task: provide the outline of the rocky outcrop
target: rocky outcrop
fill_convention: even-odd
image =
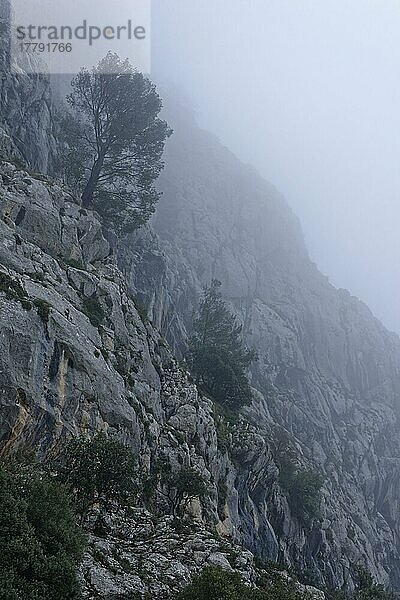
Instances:
[[[89,548],[81,567],[80,576],[84,599],[107,598],[111,600],[125,598],[173,598],[179,590],[189,584],[194,573],[198,573],[209,566],[218,567],[230,572],[239,573],[243,581],[253,588],[261,578],[270,578],[271,574],[284,580],[294,581],[287,572],[274,572],[270,566],[267,571],[262,565],[256,566],[253,555],[241,547],[217,537],[196,523],[184,523],[174,520],[173,516],[156,517],[144,509],[132,509],[128,511],[118,511],[108,515],[106,521],[102,523],[103,530],[102,535],[90,534]],[[308,600],[325,600],[325,593],[313,587],[295,582],[295,588],[301,597]]]
[[[0,0],[0,126],[11,136],[24,162],[32,169],[41,173],[45,173],[49,171],[53,162],[56,150],[56,144],[54,134],[54,119],[52,115],[52,95],[49,76],[43,75],[28,75],[25,71],[23,65],[11,64],[13,57],[10,56],[9,47],[9,0]]]
[[[0,164],[0,393],[0,439],[2,452],[26,446],[37,449],[40,455],[57,454],[68,438],[103,431],[118,438],[135,452],[142,480],[154,478],[161,459],[173,474],[183,467],[195,468],[207,485],[207,495],[203,502],[193,500],[188,509],[195,529],[187,534],[174,533],[173,520],[161,515],[172,510],[165,498],[165,483],[155,477],[152,494],[158,513],[152,515],[142,508],[132,509],[131,514],[112,516],[105,541],[94,534],[82,570],[85,598],[115,598],[118,590],[128,593],[150,591],[153,598],[166,597],[187,581],[192,573],[207,564],[228,563],[227,553],[235,552],[244,572],[249,571],[253,558],[250,553],[235,546],[232,539],[235,527],[242,522],[241,511],[251,510],[232,483],[238,480],[251,493],[268,471],[273,487],[276,471],[267,443],[249,425],[239,424],[225,435],[234,449],[231,454],[223,444],[212,402],[199,396],[186,370],[179,365],[165,341],[147,319],[128,290],[123,276],[116,265],[96,214],[83,210],[70,192],[57,181],[28,174],[12,161],[2,160]],[[132,566],[144,561],[147,570],[164,565],[158,577],[151,583],[129,568],[120,573],[117,568],[118,556]],[[260,544],[267,544],[268,536],[261,534],[265,527],[260,523]]]
[[[57,452],[67,437],[107,430],[135,450],[143,473],[151,475],[160,457],[176,470],[184,465],[196,468],[208,484],[208,497],[203,503],[193,502],[190,510],[204,544],[201,561],[185,545],[191,538],[180,538],[183,573],[173,575],[172,591],[216,552],[225,556],[219,545],[208,548],[209,531],[264,558],[284,560],[306,571],[326,587],[352,586],[354,564],[365,564],[379,580],[400,588],[398,498],[400,457],[398,415],[400,344],[398,338],[386,331],[363,304],[343,290],[336,290],[309,260],[297,220],[276,191],[187,118],[176,124],[160,185],[164,193],[153,226],[124,241],[116,263],[96,214],[82,210],[76,199],[58,181],[28,174],[18,166],[21,158],[33,168],[47,171],[53,146],[48,79],[22,75],[2,77],[0,92],[4,132],[0,139],[0,406],[2,414],[0,433],[3,450],[28,444],[38,448],[42,454]],[[222,281],[225,295],[243,323],[248,342],[258,350],[259,359],[252,372],[254,404],[235,424],[220,420],[209,400],[200,397],[185,368],[176,360],[184,354],[193,313],[203,286],[214,276]],[[298,518],[279,485],[279,463],[273,453],[279,432],[288,435],[302,469],[316,469],[325,477],[320,516],[306,525]],[[83,574],[87,597],[96,597],[102,585],[149,591],[141,577],[129,586],[129,571],[114,577],[113,547],[120,544],[119,519],[110,525],[106,547],[93,535]],[[173,539],[172,524],[162,520],[148,533],[150,542],[159,540],[159,525]],[[140,560],[136,545],[123,546],[124,562]],[[139,511],[125,527],[136,536],[138,518],[149,519]],[[159,579],[160,594],[169,593]]]
[[[244,581],[254,585],[256,578],[253,555],[234,545],[217,538],[198,524],[184,524],[174,520],[173,516],[156,517],[144,509],[132,509],[128,513],[120,511],[108,516],[104,527],[107,533],[101,537],[91,533],[88,552],[82,565],[81,574],[85,598],[120,598],[129,593],[151,598],[169,598],[190,582],[192,574],[200,571],[207,566],[219,566],[228,571],[236,571],[240,573]]]
[[[257,435],[272,443],[271,423],[288,432],[305,467],[317,469],[325,478],[321,516],[309,529],[303,527],[271,486],[270,461],[260,458],[244,464],[230,484],[231,493],[238,497],[237,512],[232,511],[227,520],[235,538],[259,554],[282,557],[304,568],[309,567],[317,579],[329,587],[352,586],[353,564],[365,564],[378,579],[400,587],[399,554],[399,520],[396,514],[400,461],[399,435],[400,345],[398,337],[384,329],[364,304],[344,290],[336,290],[309,259],[297,221],[283,199],[251,168],[242,164],[212,136],[199,130],[187,117],[172,121],[176,133],[168,145],[165,170],[159,184],[164,193],[152,229],[127,240],[118,260],[131,287],[146,307],[149,316],[179,354],[184,351],[193,313],[202,287],[215,277],[222,281],[224,293],[243,323],[248,343],[257,349],[260,359],[253,369],[252,382],[257,391],[248,419],[257,426]]]

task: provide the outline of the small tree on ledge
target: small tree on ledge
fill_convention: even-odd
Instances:
[[[59,478],[71,488],[77,508],[83,522],[91,507],[97,503],[105,509],[114,501],[122,504],[134,494],[137,488],[135,481],[135,476],[137,472],[137,462],[132,452],[117,440],[109,439],[103,434],[99,434],[90,440],[78,438],[71,440],[67,447],[63,466],[60,471]]]
[[[192,468],[183,468],[178,473],[173,476],[170,482],[171,487],[175,489],[175,497],[173,503],[173,510],[175,514],[183,503],[184,509],[189,505],[191,501],[198,497],[201,501],[206,496],[207,492],[207,486],[205,481],[199,472]]]

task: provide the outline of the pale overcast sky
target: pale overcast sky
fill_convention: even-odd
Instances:
[[[378,317],[390,328],[400,332],[400,281],[398,273],[400,256],[400,0],[153,0],[153,73],[155,78],[172,80],[192,99],[199,123],[214,133],[241,158],[251,163],[283,193],[301,220],[312,259],[335,285],[346,288],[368,303]]]

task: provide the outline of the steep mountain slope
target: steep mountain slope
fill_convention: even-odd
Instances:
[[[318,469],[325,478],[321,518],[308,530],[272,496],[268,474],[254,464],[243,464],[247,477],[233,481],[231,493],[239,500],[225,522],[239,540],[260,554],[285,557],[304,566],[311,565],[315,576],[329,586],[350,583],[354,564],[365,563],[378,578],[400,586],[398,500],[400,456],[399,441],[400,341],[377,321],[365,305],[345,291],[335,289],[309,259],[297,221],[282,198],[249,167],[242,164],[210,135],[199,130],[187,116],[175,120],[175,134],[168,146],[165,171],[159,184],[164,193],[154,223],[154,229],[129,240],[119,262],[149,315],[178,352],[182,352],[201,287],[215,277],[222,281],[224,293],[243,321],[248,342],[257,349],[260,358],[253,370],[253,385],[258,391],[248,417],[257,424],[259,434],[272,443],[271,426],[280,425],[290,434],[304,464]]]
[[[20,168],[11,157],[0,162],[0,453],[28,447],[38,450],[40,456],[57,455],[69,437],[105,432],[117,438],[131,448],[137,456],[139,487],[148,481],[147,510],[141,500],[127,511],[113,511],[107,517],[101,535],[93,529],[89,536],[89,547],[80,573],[84,598],[130,598],[137,593],[139,597],[168,598],[190,580],[191,574],[211,564],[237,570],[249,582],[255,581],[254,556],[227,538],[221,519],[228,501],[228,483],[241,477],[233,455],[220,445],[217,420],[210,401],[199,396],[186,371],[180,367],[164,340],[144,316],[129,293],[123,276],[116,265],[96,214],[81,209],[78,201],[59,183],[43,176],[31,175]],[[185,509],[192,516],[188,525],[176,517],[166,496],[173,498],[173,488],[163,476],[164,471],[173,475],[190,466],[200,474],[207,488],[207,495],[202,502],[195,498]],[[272,477],[276,470],[266,442],[248,425],[249,448],[241,448],[240,428],[230,433],[245,461],[257,464]],[[18,156],[10,139],[0,130],[0,147]]]
[[[199,402],[196,390],[179,368],[158,334],[139,315],[131,298],[127,295],[123,279],[109,256],[109,247],[103,236],[96,216],[82,210],[68,192],[56,183],[27,175],[7,160],[0,164],[0,225],[2,242],[0,249],[0,401],[2,418],[0,435],[2,450],[27,446],[38,447],[42,453],[56,452],[68,437],[102,431],[113,433],[136,451],[145,478],[151,471],[160,452],[171,461],[172,465],[200,463],[206,473],[204,458],[197,454],[190,443],[201,421],[201,444],[211,454],[217,455],[215,428],[210,406]],[[112,592],[121,588],[121,581],[91,559],[85,577],[92,593]],[[124,591],[145,588],[137,576],[131,583],[125,581]],[[182,566],[178,582],[187,580],[190,571]],[[177,433],[182,419],[183,430]]]
[[[398,415],[400,342],[383,328],[364,305],[344,291],[334,289],[309,260],[297,221],[275,190],[186,117],[175,124],[176,134],[169,143],[166,169],[159,184],[165,192],[152,227],[125,241],[116,265],[96,214],[82,211],[77,200],[58,183],[25,173],[15,166],[23,156],[31,168],[47,170],[54,152],[49,80],[27,76],[4,76],[0,85],[1,123],[14,140],[1,133],[0,230],[0,375],[1,441],[4,449],[28,443],[39,447],[42,454],[58,449],[67,436],[107,429],[137,451],[144,477],[153,475],[160,456],[176,470],[181,465],[196,466],[210,486],[208,500],[190,507],[201,531],[200,540],[178,535],[179,559],[168,573],[176,537],[167,521],[151,526],[152,516],[140,511],[121,529],[145,532],[144,556],[152,565],[160,563],[160,529],[172,540],[163,559],[165,579],[150,589],[138,572],[143,556],[137,556],[137,548],[124,547],[135,566],[137,578],[119,571],[113,556],[116,545],[125,545],[118,519],[111,523],[108,542],[93,538],[83,574],[86,598],[139,591],[165,595],[188,579],[189,573],[214,560],[228,560],[223,545],[210,543],[210,530],[232,538],[261,556],[295,563],[327,586],[351,585],[355,564],[364,563],[381,581],[389,580],[400,589],[398,499],[400,457]],[[225,295],[242,319],[249,343],[256,347],[260,357],[252,373],[255,401],[243,421],[222,430],[210,402],[200,396],[159,334],[161,330],[179,357],[183,354],[192,317],[202,286],[216,276],[223,282]],[[317,468],[325,477],[320,517],[306,527],[296,515],[279,486],[279,462],[272,456],[283,431],[288,433],[302,469]],[[239,552],[238,563],[251,579],[251,556]],[[152,324],[142,317],[129,292],[133,292],[145,306]]]

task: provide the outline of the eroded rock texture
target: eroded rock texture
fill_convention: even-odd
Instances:
[[[257,467],[263,475],[270,469],[272,487],[276,471],[266,443],[248,424],[249,447],[244,447],[240,424],[230,435],[232,444],[242,456],[243,467],[235,467],[237,456],[220,443],[212,402],[200,397],[186,370],[179,365],[164,340],[138,308],[112,255],[96,214],[83,210],[65,187],[49,179],[30,175],[9,161],[0,161],[0,407],[1,411],[0,436],[2,451],[25,446],[37,448],[42,456],[58,452],[70,436],[91,435],[102,430],[112,434],[129,446],[137,456],[142,478],[151,477],[160,458],[176,473],[183,467],[196,468],[206,482],[208,493],[203,503],[193,502],[189,509],[198,531],[200,551],[203,539],[211,539],[220,532],[230,548],[229,535],[240,521],[240,498],[233,484],[236,479],[257,477]],[[92,554],[98,543],[94,540],[84,565],[85,597],[97,597],[100,576],[104,584],[103,597],[114,598],[121,586],[126,590],[127,573],[123,577],[124,583],[112,577],[112,563],[106,578],[100,553]],[[209,563],[210,554],[221,553],[222,541],[206,544],[204,556],[196,558],[190,545],[182,556],[183,572],[151,588],[152,597],[163,597],[187,581],[190,573]],[[155,501],[163,514],[171,509],[163,505],[162,481],[158,497],[157,481],[154,485]],[[118,522],[111,521],[107,549],[112,544]],[[137,575],[131,591],[146,589],[145,580],[139,585]],[[252,555],[241,549],[243,560],[252,561]],[[128,536],[129,544],[137,551],[135,541]],[[135,524],[127,519],[127,527],[136,528]],[[245,464],[254,466],[250,475]]]
[[[27,75],[23,65],[16,64],[10,54],[9,43],[10,9],[8,0],[0,0],[0,126],[12,137],[21,159],[33,169],[39,172],[47,172],[51,167],[56,151],[56,144],[54,136],[54,114],[52,114],[52,96],[49,77],[45,75]]]
[[[164,192],[152,229],[128,241],[119,261],[132,288],[146,307],[149,315],[178,353],[182,353],[202,286],[215,277],[222,281],[224,293],[242,320],[248,342],[260,353],[252,375],[253,386],[258,390],[250,415],[262,438],[271,440],[270,423],[282,426],[292,437],[305,464],[319,470],[325,478],[322,517],[308,530],[302,527],[282,500],[275,497],[270,474],[270,462],[259,452],[249,463],[244,462],[230,485],[238,503],[230,512],[229,523],[237,539],[256,552],[269,555],[277,553],[312,567],[317,577],[327,585],[349,582],[352,563],[366,562],[377,577],[399,586],[399,521],[397,516],[400,456],[399,437],[400,346],[398,337],[384,329],[364,304],[344,290],[336,290],[309,259],[297,221],[283,199],[249,167],[243,165],[210,135],[197,129],[186,117],[175,122],[175,135],[168,145],[166,167],[159,184]]]
[[[0,438],[4,449],[28,444],[37,446],[42,454],[58,449],[67,437],[108,430],[135,450],[145,474],[151,474],[159,457],[166,458],[174,470],[183,465],[196,467],[208,483],[208,499],[189,508],[204,537],[211,530],[265,558],[288,561],[310,571],[322,585],[337,587],[351,583],[354,564],[364,563],[379,580],[400,587],[398,498],[399,494],[399,339],[384,329],[363,304],[343,290],[336,290],[308,259],[298,222],[277,192],[187,118],[175,124],[176,133],[170,142],[160,186],[164,193],[153,225],[121,245],[117,263],[104,236],[97,214],[81,210],[79,203],[59,182],[25,173],[17,166],[20,156],[35,169],[47,170],[54,140],[47,135],[52,124],[48,80],[22,77],[3,79],[0,90],[1,114],[6,133],[1,133],[0,202]],[[222,281],[225,296],[242,320],[248,342],[257,349],[260,357],[253,370],[254,402],[242,421],[222,433],[211,402],[200,397],[185,368],[177,362],[184,354],[191,321],[202,287],[214,276]],[[277,431],[288,433],[302,469],[317,469],[325,478],[320,516],[307,526],[294,514],[278,482],[279,465],[273,457]],[[101,560],[92,550],[87,557],[86,597],[95,597],[99,571],[108,563],[107,585],[126,585],[113,579],[110,552]],[[209,560],[197,561],[192,554],[183,561],[184,575],[175,575],[169,591]],[[139,577],[132,590],[139,590],[147,583]],[[111,522],[109,544],[118,536]]]

